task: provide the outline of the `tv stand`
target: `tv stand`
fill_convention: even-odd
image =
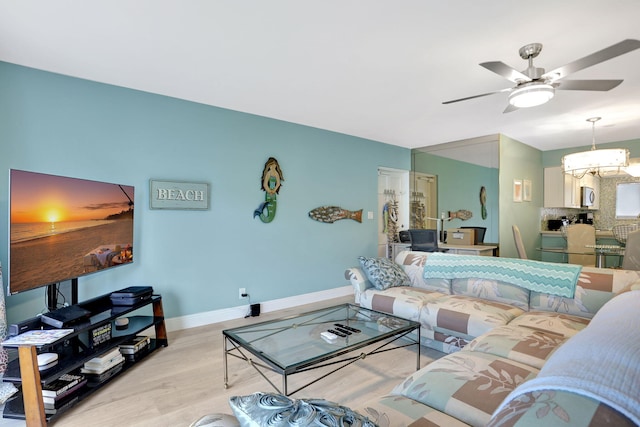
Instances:
[[[5,403],[3,417],[25,420],[27,427],[37,426],[42,427],[62,414],[71,407],[78,403],[122,373],[134,366],[156,350],[168,344],[161,295],[154,295],[149,299],[130,306],[112,306],[109,293],[77,304],[92,313],[88,321],[68,327],[74,329],[73,333],[53,343],[39,346],[27,345],[18,346],[18,359],[10,361],[2,381],[21,384],[21,391]],[[45,414],[42,392],[42,386],[51,383],[64,374],[78,372],[85,362],[112,349],[149,328],[155,328],[155,339],[152,339],[149,349],[136,356],[136,361],[127,360],[120,371],[101,382],[83,387],[71,400],[72,404],[61,408],[53,415]],[[58,364],[48,370],[39,372],[37,361],[37,353],[54,352],[59,354]],[[105,342],[92,345],[91,332],[111,324],[111,338]],[[117,330],[114,319],[126,317],[130,320],[127,329]],[[44,324],[43,329],[55,329]],[[149,315],[138,314],[150,311]]]
[[[46,286],[46,297],[47,307],[49,311],[53,311],[58,308],[58,296],[61,283],[55,283]],[[78,278],[71,278],[71,304],[74,305],[78,304]]]

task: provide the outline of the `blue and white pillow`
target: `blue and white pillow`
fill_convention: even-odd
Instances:
[[[234,396],[229,399],[229,403],[236,417],[240,423],[241,427],[283,427],[287,426],[304,427],[322,427],[333,426],[356,427],[378,427],[373,422],[348,408],[329,401],[318,399],[293,399],[280,394],[259,392],[246,396]]]
[[[358,259],[368,279],[376,289],[381,290],[396,286],[410,286],[411,282],[410,279],[401,267],[390,260],[386,258],[375,258],[360,256]]]

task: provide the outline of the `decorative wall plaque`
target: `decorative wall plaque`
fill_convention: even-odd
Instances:
[[[205,210],[209,209],[209,183],[190,182],[174,181],[150,180],[150,209],[199,210]]]

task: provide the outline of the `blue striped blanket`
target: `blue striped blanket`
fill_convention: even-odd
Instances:
[[[476,278],[501,281],[517,285],[529,290],[570,298],[574,298],[575,288],[582,266],[570,264],[553,263],[522,259],[487,257],[438,253],[429,253],[425,263],[423,277],[427,279],[437,278],[454,279]]]

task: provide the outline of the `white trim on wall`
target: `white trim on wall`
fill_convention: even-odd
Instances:
[[[168,331],[174,331],[202,326],[245,317],[249,311],[249,305],[240,306],[172,318],[164,320]],[[261,302],[261,312],[264,313],[335,298],[353,295],[353,288],[350,284],[342,287],[316,292],[273,300],[271,301]]]

